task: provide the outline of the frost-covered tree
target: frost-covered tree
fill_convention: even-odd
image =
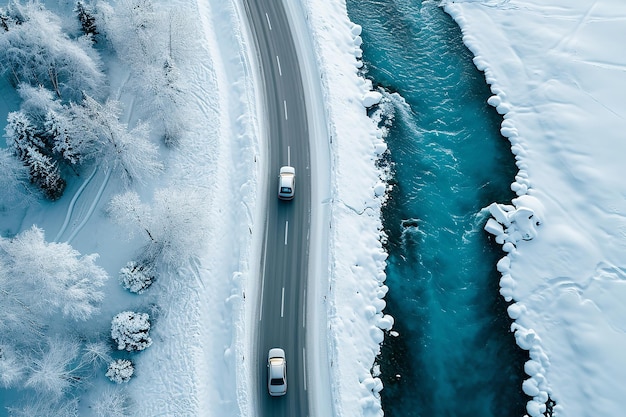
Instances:
[[[80,349],[80,344],[72,340],[57,338],[47,339],[47,347],[37,349],[28,362],[28,375],[24,387],[31,388],[40,393],[45,395],[49,395],[53,398],[58,399],[74,385],[80,382],[81,378],[81,370],[82,364],[77,361]]]
[[[90,367],[94,369],[98,368],[99,366],[112,360],[110,355],[111,351],[109,344],[101,340],[97,340],[99,341],[88,342],[84,344],[81,362]]]
[[[20,107],[21,112],[28,116],[37,129],[40,131],[44,124],[46,116],[49,111],[62,111],[63,106],[59,100],[55,98],[54,93],[50,90],[40,85],[36,86],[32,86],[26,83],[20,83],[17,89],[17,91],[22,100]]]
[[[21,379],[25,371],[23,362],[19,356],[16,353],[13,347],[8,344],[0,344],[0,387],[5,388],[11,388]]]
[[[87,320],[96,312],[104,295],[101,289],[108,277],[105,271],[95,264],[98,254],[82,255],[66,243],[50,243],[45,241],[43,230],[34,226],[11,239],[0,237],[0,331],[6,325],[5,331],[24,332],[27,326],[37,328],[36,324],[58,313],[65,317],[75,320]]]
[[[6,13],[4,9],[0,8],[0,28],[4,30],[4,31],[8,31],[9,29],[9,24],[13,25],[11,17]]]
[[[59,155],[70,164],[75,165],[83,161],[89,153],[90,144],[84,139],[88,139],[88,135],[81,134],[77,131],[72,114],[64,108],[60,111],[50,110],[46,115],[44,126],[45,135],[48,137],[52,144],[52,149],[54,153]]]
[[[121,268],[119,275],[120,281],[125,288],[134,293],[141,294],[151,286],[154,279],[155,273],[153,268],[145,262],[138,263],[134,261],[129,261],[125,267]]]
[[[85,142],[94,145],[90,147],[93,156],[110,163],[113,169],[121,172],[123,178],[127,183],[142,182],[147,178],[151,178],[161,172],[163,166],[158,160],[158,149],[156,145],[150,142],[148,128],[146,124],[140,124],[131,130],[118,119],[121,113],[119,102],[109,100],[101,104],[91,97],[86,96],[81,106],[72,106],[74,114],[74,129],[83,133]]]
[[[118,359],[110,363],[107,370],[106,375],[112,382],[119,384],[129,382],[134,372],[134,367],[133,363],[129,360],[123,359]]]
[[[26,398],[27,403],[20,407],[8,407],[9,415],[11,417],[79,417],[78,408],[79,402],[77,398],[64,398],[57,400],[51,400],[49,396],[43,395]]]
[[[41,135],[37,130],[35,126],[23,111],[9,113],[7,126],[5,128],[5,136],[8,146],[28,168],[30,181],[42,189],[47,198],[54,200],[58,199],[62,194],[65,188],[65,180],[61,177],[58,165],[48,155],[44,154],[46,147]]]
[[[96,417],[128,417],[132,415],[131,408],[131,403],[129,398],[122,389],[114,388],[107,388],[102,393],[91,405],[91,409]]]
[[[178,267],[193,257],[201,253],[206,243],[206,218],[207,214],[205,196],[201,189],[172,187],[155,192],[153,200],[150,204],[143,204],[136,193],[129,192],[115,196],[109,206],[109,211],[114,221],[123,226],[131,233],[139,233],[146,241],[144,258],[151,260],[159,260],[172,267]]]
[[[177,66],[171,58],[165,58],[162,64],[145,68],[141,77],[142,81],[135,89],[138,96],[143,98],[142,105],[146,112],[153,116],[153,123],[160,125],[164,131],[164,140],[166,145],[175,146],[179,144],[186,118],[184,111],[186,102],[184,97],[185,91]]]
[[[63,32],[60,19],[37,2],[30,2],[24,5],[12,0],[8,11],[5,30],[0,31],[0,75],[8,74],[16,86],[23,81],[34,86],[42,85],[51,90],[60,98],[67,100],[80,100],[84,91],[92,95],[99,95],[103,88],[105,79],[100,60],[97,54],[92,48],[90,40],[85,38],[71,39]]]
[[[96,26],[96,19],[94,10],[88,5],[87,5],[82,1],[77,1],[75,7],[74,12],[77,13],[78,20],[80,21],[82,30],[84,34],[89,36],[95,43],[95,36],[99,33]]]
[[[0,206],[5,205],[5,207],[14,207],[27,202],[29,197],[28,191],[26,184],[29,178],[28,168],[20,161],[16,158],[5,148],[0,148],[0,190],[2,190],[2,197]]]
[[[51,200],[56,200],[61,197],[65,189],[66,184],[65,180],[61,177],[57,163],[34,147],[28,147],[24,159],[25,164],[28,166],[29,170],[30,181],[41,189],[46,197]]]
[[[118,0],[113,8],[104,2],[99,4],[100,13],[103,17],[106,36],[113,46],[119,57],[140,74],[146,66],[153,65],[164,56],[166,44],[165,30],[166,26],[163,14],[158,12],[152,0]]]
[[[115,8],[107,7],[100,9],[104,19],[107,36],[121,60],[131,68],[131,76],[129,85],[138,97],[146,119],[150,120],[150,124],[164,131],[164,143],[169,146],[176,146],[180,141],[187,118],[185,110],[186,102],[184,98],[187,89],[179,74],[179,64],[187,56],[192,55],[187,45],[196,41],[193,34],[187,35],[194,27],[184,11],[162,11],[150,0],[128,0],[117,2]]]
[[[8,113],[7,122],[5,129],[5,137],[8,148],[16,154],[20,159],[24,160],[26,156],[28,148],[44,149],[45,145],[35,125],[25,113],[21,111],[16,111]]]
[[[150,328],[149,315],[145,313],[139,313],[130,311],[126,311],[116,315],[112,320],[111,329],[111,336],[117,344],[118,350],[134,351],[135,350],[143,350],[151,345],[152,341],[149,335]]]

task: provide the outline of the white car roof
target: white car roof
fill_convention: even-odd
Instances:
[[[270,349],[268,354],[268,358],[276,357],[285,358],[285,353],[283,349],[279,348],[273,348],[271,349]]]
[[[284,166],[280,168],[280,174],[290,174],[295,175],[295,168],[290,166]]]

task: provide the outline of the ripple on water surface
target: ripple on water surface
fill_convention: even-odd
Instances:
[[[496,262],[503,254],[482,229],[487,216],[480,209],[494,201],[507,202],[513,197],[509,187],[517,171],[509,143],[499,134],[500,116],[485,103],[490,94],[483,75],[473,66],[471,53],[463,46],[460,30],[448,15],[432,1],[347,0],[350,19],[362,26],[367,76],[393,94],[387,96],[394,106],[395,118],[387,139],[396,183],[384,212],[384,224],[388,235],[387,312],[396,318],[395,327],[399,337],[388,336],[382,348],[381,369],[385,387],[381,394],[386,417],[428,416],[473,417],[524,416],[527,398],[521,392],[525,354],[515,344],[504,302],[498,292],[499,275],[495,269]]]

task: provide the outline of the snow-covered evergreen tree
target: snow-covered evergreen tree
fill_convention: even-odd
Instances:
[[[46,115],[44,126],[45,135],[50,138],[52,145],[52,150],[66,161],[73,165],[78,164],[85,159],[89,152],[89,144],[83,139],[89,136],[78,134],[72,115],[69,110],[62,108],[61,111],[50,110]]]
[[[134,261],[130,261],[120,271],[120,281],[125,288],[134,293],[141,294],[150,287],[154,279],[154,269],[144,262],[138,263]]]
[[[60,174],[57,163],[47,156],[42,154],[39,150],[33,147],[28,147],[25,156],[24,161],[29,169],[30,181],[41,188],[45,196],[51,200],[56,200],[61,197],[65,189],[66,183]]]
[[[48,156],[42,152],[46,149],[46,145],[42,138],[41,134],[25,113],[21,111],[9,113],[7,126],[5,128],[5,136],[8,146],[28,168],[30,181],[41,188],[48,199],[55,200],[62,195],[65,188],[65,180],[61,177],[58,165]]]
[[[84,34],[89,36],[95,43],[95,36],[99,33],[96,26],[96,19],[94,11],[89,5],[87,5],[82,1],[77,1],[74,11],[77,13],[77,16],[81,24],[81,27]]]
[[[45,145],[35,125],[23,111],[16,111],[8,113],[7,122],[5,129],[5,135],[7,146],[23,161],[26,157],[28,148],[44,149]]]
[[[133,351],[136,350],[143,350],[151,345],[152,341],[149,335],[150,326],[149,315],[145,313],[139,313],[130,311],[126,311],[116,315],[112,320],[111,329],[111,336],[116,343],[119,350]]]
[[[6,12],[3,8],[0,8],[0,28],[4,30],[4,31],[8,31],[9,29],[9,24],[13,25],[12,19]]]
[[[185,188],[172,188],[155,191],[154,200],[149,204],[142,203],[136,193],[129,192],[115,196],[109,205],[109,212],[115,222],[124,226],[126,230],[132,233],[139,233],[146,241],[144,258],[156,261],[163,261],[167,266],[177,267],[201,253],[206,243],[206,205],[205,196],[201,189]]]
[[[106,375],[112,382],[119,384],[129,382],[134,372],[134,367],[133,363],[129,360],[123,359],[117,359],[109,364]]]

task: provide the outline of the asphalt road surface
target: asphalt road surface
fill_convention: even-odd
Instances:
[[[257,380],[259,415],[269,417],[305,417],[309,415],[307,384],[305,336],[306,291],[309,251],[311,196],[311,182],[309,136],[303,86],[296,50],[282,0],[244,0],[248,20],[255,38],[264,88],[264,100],[269,148],[269,190],[261,271],[262,282],[258,315],[257,340],[257,353],[258,367]],[[270,397],[267,388],[267,353],[272,346],[285,349],[287,365],[287,394],[282,397]],[[279,168],[284,165],[290,165],[296,168],[295,198],[291,201],[280,201],[277,197]]]

